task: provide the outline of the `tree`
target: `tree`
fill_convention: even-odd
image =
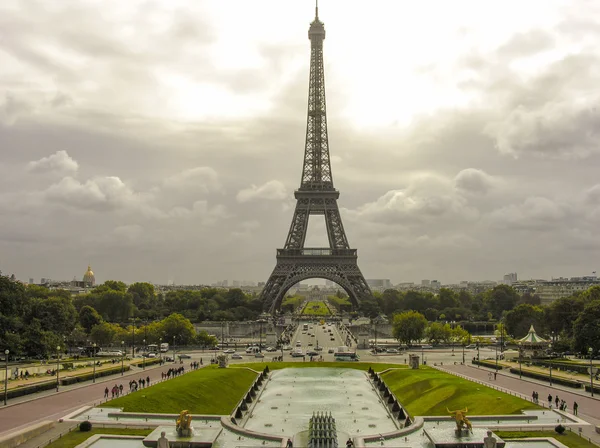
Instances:
[[[452,343],[459,343],[463,345],[468,345],[471,341],[471,334],[461,326],[457,325],[455,328],[451,329],[450,335],[450,339]]]
[[[431,322],[426,330],[426,335],[428,340],[433,344],[438,344],[441,342],[449,341],[450,337],[450,331],[451,329],[449,324],[444,324],[440,322]]]
[[[453,308],[458,308],[460,305],[458,300],[454,291],[446,288],[441,288],[439,292],[439,305],[440,309]]]
[[[165,336],[165,341],[172,341],[174,336],[176,337],[176,341],[178,345],[186,345],[194,341],[195,335],[195,330],[190,320],[177,313],[172,314],[161,322],[163,329],[163,333]]]
[[[218,341],[217,337],[210,335],[204,330],[201,331],[196,334],[196,341],[200,346],[205,347],[213,347],[217,345]]]
[[[102,318],[95,309],[88,305],[82,307],[79,313],[79,321],[81,325],[85,330],[89,334],[94,326],[99,324],[102,322]]]
[[[413,311],[408,311],[399,314],[395,314],[393,318],[393,335],[399,342],[409,344],[413,341],[420,341],[424,337],[427,324],[427,320],[421,313]]]
[[[32,305],[30,311],[25,319],[27,323],[33,319],[38,319],[43,330],[53,332],[59,335],[67,335],[75,328],[78,319],[78,315],[76,310],[72,303],[70,298],[66,299],[61,297],[52,297],[45,299],[32,299]]]
[[[486,305],[496,318],[500,318],[503,312],[514,308],[519,299],[519,296],[513,288],[507,285],[499,285],[486,293]]]
[[[589,348],[592,348],[594,353],[597,354],[600,352],[600,300],[593,300],[586,305],[583,311],[575,321],[573,327],[574,346],[575,350],[582,354],[587,354]]]
[[[111,345],[116,339],[120,326],[106,322],[102,322],[92,328],[90,334],[90,338],[100,346],[104,346]]]
[[[139,308],[150,308],[154,304],[155,300],[155,290],[153,285],[149,283],[143,282],[137,282],[130,285],[127,291],[132,297],[133,303]]]
[[[573,324],[585,307],[584,299],[580,297],[567,297],[553,301],[549,306],[544,308],[544,319],[545,325],[548,330],[556,335],[564,333],[569,337],[573,337]]]
[[[541,307],[532,305],[530,304],[522,303],[506,313],[504,320],[506,327],[506,333],[516,338],[524,337],[528,332],[531,325],[534,325],[538,330],[542,330],[542,325],[544,321],[544,312]]]

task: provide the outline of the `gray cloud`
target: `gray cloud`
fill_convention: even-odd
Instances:
[[[299,184],[304,145],[309,53],[304,27],[297,37],[259,39],[246,30],[219,29],[215,6],[206,1],[187,4],[152,2],[124,4],[121,13],[107,5],[102,16],[91,5],[68,2],[44,5],[21,1],[9,11],[0,5],[1,50],[0,97],[0,199],[2,271],[28,277],[72,278],[91,263],[100,278],[198,283],[228,278],[265,280],[275,263],[275,248],[283,245],[295,205],[292,192]],[[347,111],[356,92],[348,67],[362,68],[355,59],[338,65],[339,54],[352,55],[355,30],[329,24],[325,51],[330,145],[335,184],[341,193],[339,203],[350,242],[359,249],[361,268],[367,277],[385,277],[394,281],[438,278],[443,281],[484,278],[496,279],[515,270],[524,276],[577,275],[594,264],[595,230],[600,222],[600,198],[597,176],[598,155],[597,79],[600,57],[596,45],[598,8],[591,2],[577,1],[557,26],[523,25],[516,34],[499,27],[495,45],[479,45],[465,32],[447,57],[428,53],[417,42],[431,36],[415,30],[414,45],[420,55],[421,81],[441,85],[468,98],[414,116],[408,124],[385,116],[379,126],[357,125]],[[224,39],[242,44],[238,59],[256,57],[238,66],[218,60]],[[408,56],[392,39],[377,42],[378,51],[396,58],[399,67],[408,67]],[[374,63],[361,89],[368,90],[383,82]],[[257,11],[246,18],[261,31],[272,19]],[[315,221],[311,241],[322,241],[325,235],[323,224]],[[295,27],[298,16],[278,18]],[[398,78],[390,91],[406,81]]]

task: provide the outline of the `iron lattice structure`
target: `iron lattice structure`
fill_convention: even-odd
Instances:
[[[372,297],[371,292],[357,264],[357,250],[350,248],[344,229],[337,202],[339,191],[334,188],[330,159],[327,126],[323,50],[323,41],[325,37],[324,24],[319,20],[317,7],[314,21],[310,25],[308,36],[311,42],[311,52],[306,136],[303,168],[300,188],[295,191],[296,207],[284,248],[277,250],[277,264],[261,294],[263,308],[273,314],[278,309],[285,294],[294,284],[309,278],[323,278],[336,282],[348,293],[354,305],[358,305],[360,301]],[[310,215],[324,215],[329,244],[328,248],[304,248]]]

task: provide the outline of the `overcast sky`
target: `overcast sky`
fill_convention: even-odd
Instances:
[[[209,283],[222,279],[266,281],[275,264],[275,249],[284,245],[294,208],[293,190],[299,186],[305,137],[310,43],[306,35],[315,10],[311,0],[65,1],[2,0],[0,10],[0,269],[21,279],[81,277],[90,262],[98,280]],[[600,180],[600,110],[600,2],[595,0],[373,1],[322,0],[318,11],[328,33],[324,44],[329,134],[334,182],[341,193],[339,204],[350,245],[358,249],[360,266],[366,278],[390,278],[394,283],[434,278],[446,283],[467,280],[499,279],[510,271],[524,278],[588,275],[599,268]],[[323,222],[313,218],[306,246],[319,246],[327,242]]]

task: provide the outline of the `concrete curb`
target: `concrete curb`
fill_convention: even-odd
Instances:
[[[26,442],[31,439],[40,435],[52,429],[57,424],[53,421],[47,420],[32,425],[28,428],[24,430],[20,430],[6,435],[0,438],[0,446],[4,448],[14,448]]]

